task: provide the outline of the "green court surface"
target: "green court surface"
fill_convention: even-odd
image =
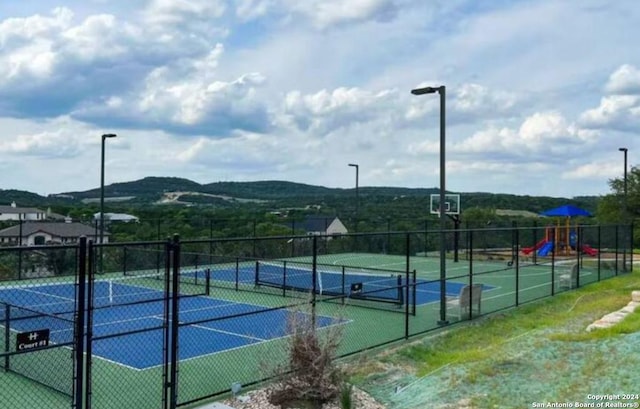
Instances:
[[[388,304],[370,301],[330,298],[318,295],[315,311],[318,315],[334,318],[335,325],[318,330],[322,333],[332,330],[340,330],[342,337],[339,354],[345,356],[439,328],[440,303],[437,301],[415,306]],[[482,292],[482,315],[567,290],[558,286],[560,276],[569,272],[578,259],[558,260],[555,265],[522,263],[518,266],[509,265],[507,260],[470,261],[462,258],[457,262],[446,259],[446,282],[465,284],[484,284],[488,290]],[[227,391],[234,382],[246,384],[268,378],[271,370],[285,359],[288,337],[278,337],[268,340],[183,360],[179,365],[178,401],[182,404]],[[102,409],[119,408],[155,409],[162,405],[163,368],[135,369],[106,359],[94,359],[91,369],[93,407]],[[440,279],[440,260],[435,257],[411,257],[377,254],[345,253],[317,256],[318,269],[347,266],[362,274],[374,274],[382,270],[406,274],[408,260],[410,272],[415,270],[418,281],[414,290],[418,291],[430,281]],[[257,288],[251,283],[235,283],[215,280],[215,269],[230,268],[233,263],[197,267],[212,269],[211,293],[202,297],[263,307],[269,309],[290,306],[308,311],[308,306],[296,307],[292,304],[304,304],[310,295],[295,291],[284,291],[277,289]],[[26,407],[70,408],[70,398],[47,387],[10,372],[0,374],[0,408],[15,408],[18,395]],[[617,273],[605,263],[596,264],[593,259],[585,258],[580,260],[579,279],[580,285],[610,277]],[[163,343],[133,345],[124,341],[128,335],[122,334],[108,339],[111,346],[121,338],[123,347],[132,348],[131,354],[154,354],[163,357]],[[43,371],[56,372],[55,361],[48,361],[45,353],[36,364]],[[268,319],[260,320],[261,312],[256,312],[255,333],[260,332],[259,325],[273,325]],[[189,349],[188,342],[207,342],[200,339],[186,338],[180,340],[179,349]],[[311,257],[286,259],[293,263],[311,263]],[[94,350],[98,350],[106,340],[95,341]],[[215,319],[222,324],[236,318]],[[189,284],[182,288],[189,292]]]

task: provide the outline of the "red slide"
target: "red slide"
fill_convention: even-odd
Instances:
[[[547,239],[545,238],[544,238],[538,242],[535,246],[522,248],[522,253],[525,255],[527,255],[537,250],[547,243]]]
[[[582,252],[590,256],[595,256],[598,254],[598,250],[597,250],[586,244],[583,244],[581,248]]]

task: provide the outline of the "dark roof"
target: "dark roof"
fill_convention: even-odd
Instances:
[[[291,221],[287,223],[287,227],[292,227],[296,229],[303,229],[307,232],[325,232],[331,224],[337,217],[333,216],[307,216],[304,221]]]
[[[54,236],[63,237],[95,236],[96,232],[96,228],[80,223],[74,222],[70,223],[50,222],[27,222],[22,224],[22,236],[28,236],[38,232],[44,232]],[[0,237],[18,237],[20,234],[20,225],[19,224],[0,230]],[[104,235],[109,235],[109,233],[105,231]]]
[[[17,207],[4,205],[0,205],[0,214],[13,214],[36,213],[46,213],[45,211],[35,208]]]

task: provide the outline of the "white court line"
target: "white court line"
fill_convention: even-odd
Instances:
[[[258,345],[271,342],[278,340],[289,338],[293,335],[289,334],[284,336],[267,339],[261,341],[227,349],[216,351],[206,354],[199,355],[184,359],[181,359],[180,362],[185,362],[206,357],[208,357],[227,352]],[[354,320],[346,320],[346,321],[333,324],[318,328],[318,330],[328,329],[329,328],[340,325],[345,325],[350,323]],[[156,368],[162,366],[162,364],[157,365],[140,369],[144,370]],[[324,316],[328,318],[332,318],[333,317]]]
[[[75,298],[72,298],[60,296],[54,294],[50,294],[48,293],[35,290],[32,288],[19,288],[17,289],[25,291],[54,298],[62,299],[66,301],[71,301],[75,302]],[[47,305],[54,305],[54,303],[50,303],[52,304],[44,304]]]
[[[268,340],[267,338],[263,338],[255,337],[238,333],[227,331],[222,330],[214,328],[208,327],[198,324],[191,325],[187,324],[188,326],[214,332],[222,333],[228,335],[238,336],[239,337],[246,338],[259,341],[263,341]]]

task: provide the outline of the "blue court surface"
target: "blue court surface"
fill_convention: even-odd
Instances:
[[[162,362],[164,292],[142,287],[117,283],[116,289],[113,282],[95,282],[95,302],[102,307],[94,311],[93,341],[93,355],[121,365],[140,370],[160,366]],[[265,306],[238,303],[201,296],[180,298],[180,330],[179,360],[186,360],[284,337],[288,335],[287,325],[293,313],[286,310],[275,310],[263,311]],[[51,343],[66,343],[73,339],[74,286],[70,284],[52,284],[36,286],[17,286],[0,289],[0,301],[12,305],[9,324],[12,331],[21,332],[49,329]],[[344,323],[330,317],[320,316],[315,319],[319,328]],[[206,320],[259,311],[264,312],[214,321]],[[152,294],[157,301],[150,301],[129,305],[117,305],[135,300],[151,300]],[[7,321],[6,310],[0,314],[3,326]],[[132,334],[125,333],[140,331]]]
[[[139,370],[155,367],[162,364],[164,292],[152,287],[137,285],[137,281],[115,279],[96,282],[94,288],[93,354],[108,361]],[[264,311],[265,306],[234,302],[203,296],[180,297],[179,360],[186,360],[281,338],[288,335],[287,327],[293,312],[281,309]],[[51,343],[69,343],[73,338],[73,324],[75,305],[75,286],[68,283],[36,285],[12,286],[0,288],[0,302],[12,307],[0,310],[0,327],[8,325],[13,332],[22,332],[49,328]],[[327,293],[349,294],[352,284],[360,284],[370,300],[395,301],[401,291],[406,299],[404,282],[393,275],[347,274],[324,271],[319,274],[323,291]],[[275,268],[263,271],[258,285],[289,286],[300,289],[310,289],[314,286],[309,271],[290,269],[285,276]],[[256,284],[256,270],[248,268],[212,270],[209,279]],[[415,287],[416,305],[440,301],[440,282],[418,280]],[[316,322],[319,328],[348,323],[327,316],[318,316]],[[464,284],[450,281],[446,283],[447,295],[458,295]],[[194,279],[203,280],[207,273],[200,270],[190,273]],[[413,288],[409,287],[409,303],[413,305]],[[486,291],[494,287],[484,285]]]

